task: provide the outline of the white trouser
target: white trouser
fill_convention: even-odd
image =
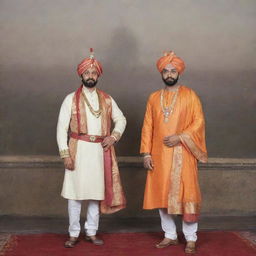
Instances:
[[[159,209],[159,212],[161,220],[161,224],[162,228],[165,233],[165,237],[173,240],[177,239],[177,237],[176,226],[172,215],[167,213],[167,209]],[[197,240],[197,236],[196,233],[198,229],[198,224],[197,222],[191,223],[183,221],[182,224],[182,228],[184,236],[187,241],[195,241]]]
[[[81,210],[82,200],[68,200],[68,204],[69,222],[69,233],[70,237],[78,237],[81,229],[80,224],[80,216]],[[95,200],[87,200],[88,202],[87,215],[87,219],[84,226],[86,233],[86,235],[91,236],[96,235],[97,229],[98,231],[99,221],[99,201]]]

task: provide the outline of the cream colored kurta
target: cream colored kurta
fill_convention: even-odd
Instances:
[[[66,169],[64,179],[61,195],[66,199],[81,200],[87,200],[91,199],[96,200],[103,200],[105,188],[104,181],[104,172],[103,149],[100,143],[94,143],[78,140],[77,151],[75,163],[75,170],[71,171]],[[74,94],[74,92],[65,97],[60,110],[57,128],[57,139],[59,150],[63,150],[68,149],[68,132],[71,115],[72,102]],[[112,118],[114,125],[114,131],[121,134],[124,132],[126,125],[126,119],[114,100],[111,97],[112,103]],[[101,117],[97,118],[92,114],[85,103],[86,111],[88,135],[101,135]],[[86,88],[84,86],[83,90],[93,109],[98,110],[99,106],[98,96],[95,89],[92,93]]]

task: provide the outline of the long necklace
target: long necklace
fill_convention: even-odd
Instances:
[[[101,98],[100,98],[97,90],[96,90],[99,102],[99,108],[98,110],[94,110],[87,98],[85,94],[83,93],[85,92],[82,93],[85,101],[91,113],[97,118],[99,118],[102,112],[102,105]]]
[[[161,106],[163,114],[164,114],[164,122],[167,123],[169,122],[169,117],[173,112],[175,103],[176,103],[177,98],[178,94],[178,89],[179,89],[178,87],[175,91],[175,93],[173,97],[172,96],[172,100],[170,105],[168,108],[167,104],[164,104],[164,95],[165,89],[161,90],[160,101]]]

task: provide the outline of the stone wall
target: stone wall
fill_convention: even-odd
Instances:
[[[58,157],[52,156],[2,156],[0,159],[0,215],[48,216],[67,216],[67,207],[66,200],[60,196],[64,172],[62,162]],[[203,198],[203,202],[202,215],[226,215],[230,216],[251,215],[255,215],[256,211],[256,159],[229,159],[211,158],[207,164],[200,164],[199,169],[199,175]],[[127,208],[115,215],[126,217],[155,216],[158,212],[141,210],[142,204],[146,173],[142,166],[141,159],[137,157],[119,157],[119,163],[122,181],[124,186],[128,202]]]

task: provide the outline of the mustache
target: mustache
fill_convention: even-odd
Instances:
[[[92,78],[88,78],[86,81],[86,82],[90,81],[94,82],[96,81]]]

